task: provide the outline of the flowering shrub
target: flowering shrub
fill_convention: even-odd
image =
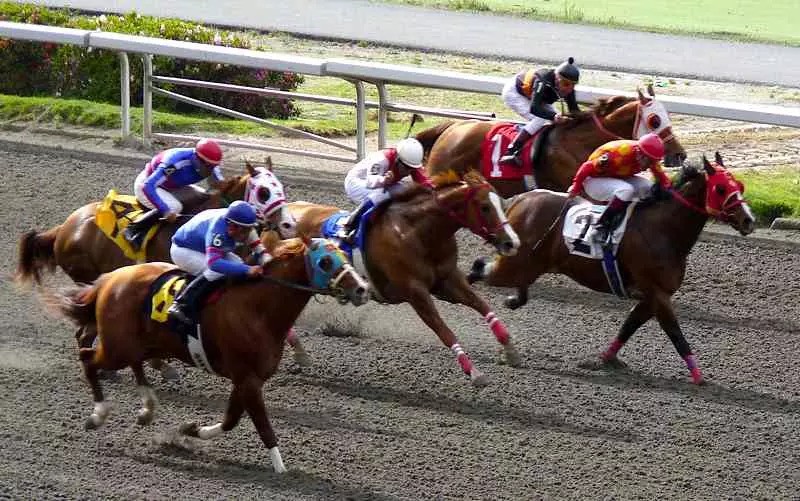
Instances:
[[[62,46],[5,39],[0,39],[0,93],[23,95],[53,95],[116,103],[120,98],[120,69],[117,53],[66,45]],[[90,30],[98,30],[249,49],[250,41],[239,34],[215,30],[196,24],[174,20],[163,20],[131,13],[124,16],[70,16],[63,12],[30,5],[0,2],[0,20],[51,25]],[[302,75],[154,56],[154,73],[160,75],[291,91],[304,81]],[[299,114],[292,101],[280,98],[268,98],[256,95],[217,91],[209,89],[163,85],[163,87],[194,98],[260,117],[287,118]],[[142,92],[142,63],[139,57],[130,54],[131,76],[131,97],[134,104],[141,104]],[[160,109],[197,112],[199,108],[154,95],[154,106]]]

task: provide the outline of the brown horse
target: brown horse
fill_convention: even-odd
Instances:
[[[709,217],[725,221],[745,236],[753,231],[756,218],[742,197],[744,188],[723,165],[721,156],[717,153],[715,166],[703,157],[705,174],[692,167],[684,167],[673,189],[641,202],[630,217],[616,257],[624,289],[639,302],[631,311],[616,337],[601,357],[602,364],[619,364],[617,353],[639,327],[655,316],[691,372],[694,382],[700,384],[704,380],[676,319],[671,299],[682,283],[688,256]],[[521,251],[513,257],[501,256],[489,264],[485,259],[476,259],[469,277],[469,281],[485,280],[488,285],[518,288],[518,294],[508,298],[506,305],[514,309],[528,301],[528,287],[543,273],[564,274],[583,285],[600,292],[612,292],[600,261],[572,254],[565,244],[561,231],[566,209],[582,202],[565,199],[567,195],[543,190],[537,190],[520,196],[509,210],[509,220],[522,239]]]
[[[566,191],[579,167],[596,148],[614,139],[636,139],[650,132],[658,133],[666,143],[665,165],[678,167],[686,157],[685,151],[673,134],[668,113],[662,104],[656,100],[651,85],[648,98],[638,91],[638,99],[619,96],[608,99],[600,99],[591,109],[575,114],[569,122],[550,127],[541,132],[543,144],[535,158],[534,173],[536,187],[558,191]],[[453,170],[461,174],[468,171],[481,172],[482,146],[489,131],[499,123],[474,120],[454,121],[450,120],[419,133],[415,136],[424,146],[427,156],[426,165],[427,173],[432,176]],[[522,179],[496,179],[491,176],[485,176],[504,198],[527,191]]]
[[[441,318],[430,294],[450,302],[465,305],[481,313],[502,347],[508,363],[515,366],[521,361],[505,326],[486,302],[474,292],[457,266],[457,248],[454,233],[463,226],[492,244],[503,256],[515,253],[520,241],[508,224],[499,196],[481,176],[467,175],[462,181],[453,173],[448,176],[435,176],[431,179],[436,187],[433,191],[422,186],[413,186],[394,197],[391,202],[377,211],[369,226],[364,245],[366,266],[376,298],[385,303],[409,303],[424,322],[454,354],[462,368],[476,386],[486,385],[488,380],[474,365],[463,349],[455,335]],[[319,236],[324,222],[341,209],[302,202],[288,204],[297,219],[299,235]]]
[[[131,366],[143,404],[137,415],[137,424],[146,425],[153,421],[156,396],[142,369],[145,359],[173,357],[195,366],[188,339],[198,339],[209,370],[232,381],[233,387],[223,421],[210,426],[184,425],[180,431],[187,435],[207,440],[235,428],[245,410],[249,414],[261,439],[269,451],[274,471],[286,472],[277,445],[277,440],[267,415],[261,387],[276,371],[281,360],[286,334],[314,293],[329,293],[337,296],[341,303],[363,304],[369,299],[368,283],[353,270],[343,252],[330,241],[318,238],[305,245],[299,238],[279,242],[272,254],[277,258],[266,266],[264,277],[227,287],[216,303],[206,306],[201,314],[199,335],[182,337],[144,313],[142,308],[150,302],[151,286],[163,273],[176,267],[163,263],[148,263],[121,268],[100,277],[94,285],[81,287],[65,295],[52,295],[50,300],[62,313],[80,326],[94,326],[99,334],[96,346],[80,348],[80,359],[94,398],[94,410],[85,423],[87,430],[103,426],[110,411],[98,379],[98,369],[115,370]]]
[[[125,266],[134,264],[113,241],[104,234],[96,224],[95,216],[99,203],[93,202],[74,211],[62,224],[43,232],[31,229],[20,238],[16,279],[20,282],[41,282],[42,270],[60,267],[75,283],[91,283],[103,273]],[[246,195],[255,206],[260,207],[256,196],[261,186],[267,187],[276,180],[270,169],[272,162],[268,159],[268,168],[254,168],[248,161],[246,174],[222,181],[217,193],[211,195],[192,189],[181,190],[178,194],[187,209],[187,217],[182,217],[175,223],[162,223],[147,246],[146,261],[170,262],[171,239],[178,227],[189,219],[191,215],[206,209],[222,207],[223,200],[243,200]],[[284,237],[294,236],[294,220],[285,220],[288,216],[282,210],[279,228]],[[265,206],[271,205],[268,198],[259,202]]]

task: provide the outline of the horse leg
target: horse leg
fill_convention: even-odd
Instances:
[[[244,411],[244,407],[238,394],[236,385],[234,385],[229,399],[227,408],[222,422],[206,426],[198,426],[197,423],[188,423],[181,426],[180,432],[185,435],[205,440],[220,436],[223,432],[227,432],[237,426]]]
[[[515,256],[510,258],[499,256],[489,263],[487,258],[479,258],[474,261],[467,279],[468,283],[474,283],[483,279],[488,285],[503,287],[517,287],[517,295],[509,295],[504,301],[505,306],[513,310],[525,305],[529,301],[528,288],[541,274],[533,265],[525,269],[521,269],[513,264],[520,259]]]
[[[653,305],[654,313],[660,325],[672,342],[679,354],[685,362],[694,383],[700,385],[704,383],[704,379],[689,345],[683,334],[675,316],[670,295],[663,292],[658,292],[653,299]]]
[[[307,367],[312,365],[311,357],[309,355],[298,337],[294,328],[290,328],[286,340],[288,344],[292,347],[294,353],[293,357],[296,364],[301,367]]]
[[[82,363],[85,378],[91,388],[94,402],[94,406],[93,413],[89,416],[85,422],[85,429],[89,430],[98,428],[104,424],[110,412],[110,404],[105,401],[103,392],[99,382],[98,371],[98,362],[103,353],[93,348],[81,348],[79,357]]]
[[[409,298],[408,302],[414,309],[418,315],[429,328],[435,332],[444,345],[448,347],[456,357],[458,362],[465,374],[469,376],[474,386],[481,387],[488,384],[488,378],[476,368],[469,357],[462,348],[455,335],[444,322],[441,318],[428,291],[418,287]]]
[[[150,359],[148,362],[151,367],[156,370],[159,371],[162,377],[166,381],[178,381],[180,378],[175,368],[163,360],[161,359]]]
[[[594,360],[582,364],[583,368],[596,369],[602,367],[624,367],[625,365],[618,357],[618,353],[625,344],[636,331],[650,319],[653,317],[653,311],[648,300],[642,300],[632,308],[617,335],[609,344],[605,351],[601,353],[599,364]]]
[[[268,448],[273,468],[276,473],[285,473],[287,470],[284,464],[279,450],[277,444],[277,439],[267,414],[262,389],[263,381],[255,376],[251,376],[238,384],[236,390],[240,395],[242,403],[252,420],[264,445]]]
[[[519,367],[521,363],[521,356],[511,341],[507,327],[497,316],[485,300],[476,294],[467,282],[465,277],[459,272],[454,272],[442,283],[437,291],[437,295],[442,299],[455,303],[459,303],[469,307],[481,314],[498,342],[502,345],[506,363],[513,367]]]
[[[131,366],[137,386],[137,389],[142,399],[143,407],[137,413],[137,425],[149,425],[153,420],[155,407],[157,403],[157,398],[145,375],[142,363],[138,362]]]

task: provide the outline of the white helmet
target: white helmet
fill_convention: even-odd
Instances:
[[[417,140],[413,138],[407,138],[399,141],[396,147],[399,160],[409,167],[417,169],[422,167],[423,157],[424,153],[422,144]]]

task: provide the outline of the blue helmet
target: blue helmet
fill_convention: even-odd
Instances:
[[[255,210],[249,203],[240,200],[238,201],[234,201],[228,208],[225,215],[225,219],[230,222],[240,226],[251,227],[256,226],[257,222],[257,216]]]

